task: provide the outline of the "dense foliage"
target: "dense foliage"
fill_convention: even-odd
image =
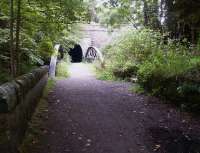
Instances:
[[[189,48],[190,44],[186,42],[177,42],[170,39],[166,41],[162,35],[158,32],[152,30],[146,29],[141,30],[129,30],[128,32],[124,33],[118,38],[110,45],[105,48],[105,54],[108,60],[105,71],[101,75],[106,79],[113,79],[113,77],[125,79],[136,78],[138,79],[138,84],[144,89],[148,91],[154,95],[160,95],[174,101],[178,104],[182,106],[189,106],[186,108],[191,108],[199,111],[200,107],[199,99],[200,91],[200,79],[199,81],[200,71],[199,67],[200,65],[200,57],[193,54],[193,50],[198,50],[195,48],[190,47]]]
[[[200,10],[200,4],[198,0],[101,0],[61,0],[57,1],[53,0],[0,0],[0,83],[10,79],[28,71],[34,67],[39,65],[48,64],[50,57],[54,51],[54,45],[58,43],[67,51],[79,39],[74,31],[76,22],[83,21],[95,21],[113,28],[119,27],[125,25],[132,25],[133,29],[124,33],[111,44],[107,46],[104,51],[107,60],[105,69],[102,76],[111,78],[115,77],[124,79],[137,78],[141,87],[156,95],[161,95],[175,101],[182,106],[198,110],[199,109],[200,81],[200,56]]]
[[[200,4],[198,0],[106,0],[108,1],[103,1],[101,5],[97,5],[96,10],[99,17],[100,22],[103,24],[114,27],[119,26],[122,24],[132,24],[133,27],[138,29],[139,28],[144,27],[153,29],[158,30],[162,32],[168,32],[168,37],[175,39],[183,39],[187,38],[190,42],[195,43],[198,41],[198,37],[200,29],[200,9],[199,11]]]
[[[53,51],[54,45],[61,42],[64,48],[68,48],[72,41],[69,37],[75,25],[74,24],[81,21],[86,20],[87,14],[87,4],[81,0],[61,0],[57,1],[51,0],[13,0],[9,1],[5,0],[1,0],[0,3],[0,80],[3,81],[9,80],[10,77],[14,77],[28,71],[34,67],[42,64],[47,62]]]
[[[95,7],[98,15],[100,22],[105,25],[113,27],[113,28],[131,24],[133,28],[127,32],[120,34],[122,35],[104,49],[104,53],[108,60],[106,65],[106,69],[101,71],[100,77],[106,79],[114,79],[119,78],[123,79],[138,78],[133,80],[137,80],[139,87],[137,85],[137,90],[146,90],[153,94],[168,98],[184,108],[189,108],[200,111],[200,79],[199,81],[200,71],[199,67],[200,65],[200,27],[200,12],[199,10],[200,4],[198,0],[128,0],[108,0]]]

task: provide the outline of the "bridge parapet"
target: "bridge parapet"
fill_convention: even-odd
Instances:
[[[41,96],[43,92],[44,87],[46,84],[47,78],[48,66],[44,66],[34,70],[32,72],[19,77],[12,81],[4,84],[0,86],[0,150],[5,153],[16,153],[17,148],[21,142],[24,136],[26,129],[28,125],[28,121],[30,120],[38,101]]]

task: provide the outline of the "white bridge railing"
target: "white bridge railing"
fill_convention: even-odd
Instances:
[[[89,46],[87,50],[84,58],[88,61],[91,62],[96,61],[94,60],[99,60],[102,68],[103,66],[104,68],[104,60],[102,52],[96,47],[92,46]],[[49,76],[50,78],[54,78],[56,75],[56,70],[57,60],[57,56],[60,45],[61,44],[57,44],[56,46],[55,44],[54,50],[55,48],[55,52],[51,57],[51,59],[49,67]]]
[[[55,49],[55,53],[51,56],[51,59],[49,69],[49,76],[50,78],[54,78],[56,74],[56,70],[57,58],[58,50],[60,46],[60,44],[56,44],[54,48]]]
[[[96,47],[92,46],[88,48],[86,54],[85,53],[85,58],[86,60],[91,62],[95,60],[99,60],[101,64],[102,67],[104,67],[104,60],[102,52]]]

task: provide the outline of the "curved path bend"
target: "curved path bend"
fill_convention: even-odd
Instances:
[[[193,119],[187,115],[177,111],[171,107],[160,103],[157,99],[150,97],[134,94],[129,91],[131,84],[129,83],[102,81],[96,79],[90,67],[84,64],[72,64],[69,69],[70,73],[70,77],[66,79],[58,81],[55,88],[49,95],[49,103],[48,120],[45,121],[46,130],[47,132],[40,138],[42,139],[41,143],[37,148],[34,153],[156,153],[198,153],[200,150],[199,136],[200,130],[198,120]]]

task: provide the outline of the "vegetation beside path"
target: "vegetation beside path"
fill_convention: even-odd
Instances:
[[[69,73],[68,75],[68,63],[64,61],[60,61],[57,66],[56,73],[56,77],[63,78],[64,78],[68,77]]]
[[[111,79],[133,80],[137,81],[137,90],[142,91],[146,90],[153,95],[164,97],[171,101],[175,104],[181,106],[181,108],[192,110],[198,112],[200,111],[200,82],[199,78],[200,74],[200,61],[199,50],[200,48],[192,46],[189,42],[185,41],[178,42],[172,39],[165,40],[165,36],[158,32],[148,29],[144,29],[142,30],[130,30],[122,34],[109,45],[105,47],[104,52],[107,60],[105,68],[98,73],[99,78],[104,79]]]
[[[0,84],[9,81],[18,76],[29,72],[36,67],[46,64],[49,64],[49,60],[53,52],[55,44],[62,44],[66,51],[71,47],[76,36],[81,34],[77,32],[77,22],[84,22],[88,17],[87,13],[88,11],[87,7],[88,3],[81,0],[66,1],[60,0],[62,1],[46,0],[45,1],[39,0],[12,0],[8,2],[7,0],[1,0],[0,3]]]

